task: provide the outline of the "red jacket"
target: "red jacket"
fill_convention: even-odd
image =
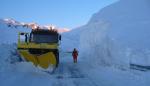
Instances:
[[[78,54],[78,51],[74,50],[72,53],[72,56],[75,58],[77,58]]]

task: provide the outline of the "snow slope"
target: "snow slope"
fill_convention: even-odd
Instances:
[[[148,40],[150,36],[150,19],[149,14],[150,16],[150,9],[149,11],[150,5],[150,1],[148,0],[120,0],[120,1],[111,5],[106,7],[93,15],[89,22],[84,26],[79,29],[83,28],[85,30],[81,32],[80,45],[81,49],[80,50],[83,54],[83,58],[86,54],[86,58],[91,60],[95,58],[96,60],[97,58],[96,63],[103,64],[112,65],[129,66],[129,63],[131,63],[143,65],[150,65],[150,52],[149,54],[150,46],[150,41]],[[87,57],[90,56],[89,58]]]
[[[127,46],[131,47],[131,46],[138,49],[139,48],[144,48],[145,50],[145,45],[148,48],[150,48],[149,44],[150,42],[150,41],[146,40],[150,37],[149,33],[150,31],[149,26],[150,28],[150,18],[149,16],[150,12],[149,7],[150,9],[150,1],[148,0],[122,0],[119,2],[114,4],[107,7],[106,7],[97,13],[93,15],[93,16],[89,22],[88,21],[89,25],[91,23],[100,22],[102,21],[110,23],[111,27],[109,33],[112,38],[114,38],[123,44]]]
[[[126,66],[128,67],[129,65],[128,58],[125,57],[125,54],[121,53],[123,52],[123,49],[120,49],[118,45],[116,45],[116,42],[109,37],[108,34],[108,28],[110,27],[108,23],[97,23],[93,24],[85,26],[86,29],[81,33],[80,42],[80,48],[81,58],[82,56],[83,60],[87,60],[88,62],[93,61],[94,61],[93,65],[108,66]],[[121,57],[125,59],[123,59],[119,58]]]
[[[2,19],[0,19],[0,44],[5,43],[9,44],[16,43],[17,43],[18,37],[18,33],[21,32],[30,32],[31,30],[31,29],[23,27],[24,26],[16,26],[18,27],[15,26],[13,26],[17,24],[18,25],[18,23],[13,24],[15,23],[13,21],[13,23],[10,24],[11,23],[9,22],[8,24],[8,20],[7,22]],[[10,27],[9,24],[12,25]]]

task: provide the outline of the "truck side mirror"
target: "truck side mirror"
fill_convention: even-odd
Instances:
[[[27,44],[28,40],[28,34],[25,34],[25,41]]]
[[[59,39],[61,42],[61,35],[59,35]]]

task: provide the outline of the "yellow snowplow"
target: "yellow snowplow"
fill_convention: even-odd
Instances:
[[[56,67],[58,66],[59,62],[59,42],[61,39],[61,37],[56,30],[51,29],[51,30],[35,29],[34,31],[33,29],[31,33],[20,32],[18,35],[18,51],[22,58],[26,61],[32,62],[35,66],[39,66],[45,69],[47,69],[50,65]]]

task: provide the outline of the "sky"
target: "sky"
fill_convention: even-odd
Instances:
[[[70,29],[81,26],[87,23],[93,14],[97,12],[104,7],[108,5],[117,1],[119,0],[0,0],[0,18],[12,18],[16,20],[21,22],[25,22],[29,23],[31,22],[35,22],[41,25],[50,25],[50,24],[54,25],[58,27],[65,28],[70,28]]]

